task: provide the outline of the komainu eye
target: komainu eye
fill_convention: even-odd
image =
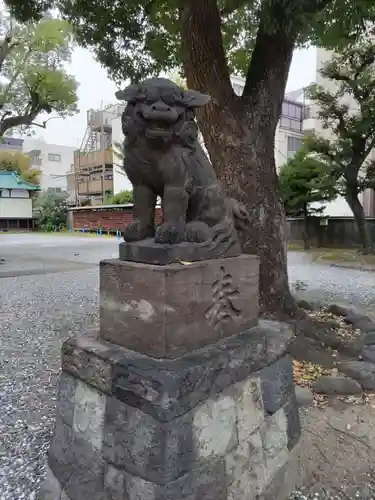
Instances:
[[[162,97],[163,101],[168,105],[173,106],[176,102],[176,95],[174,91],[165,91],[164,93],[163,91]]]

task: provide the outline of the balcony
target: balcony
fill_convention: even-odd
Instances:
[[[84,167],[92,167],[105,164],[113,164],[113,155],[112,150],[108,149],[104,151],[96,151],[89,153],[85,154],[78,151],[75,152],[74,161],[75,165],[77,169]]]
[[[96,180],[91,180],[83,182],[78,182],[78,191],[79,195],[84,195],[88,196],[96,194],[103,194],[103,188],[102,179],[98,179]],[[109,191],[113,191],[113,180],[109,180],[105,179],[104,182],[104,190],[105,192]]]

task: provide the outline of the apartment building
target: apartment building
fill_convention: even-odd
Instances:
[[[115,192],[114,187],[114,165],[116,157],[113,151],[113,145],[114,139],[113,128],[118,126],[117,124],[125,105],[112,105],[105,108],[97,110],[91,109],[87,111],[87,127],[80,148],[74,151],[73,159],[71,167],[66,176],[67,180],[69,197],[68,202],[73,205],[80,205],[88,203],[92,205],[103,204],[106,197],[111,195]]]
[[[303,134],[314,133],[322,137],[333,140],[335,139],[334,132],[330,129],[324,129],[322,121],[318,118],[319,106],[307,98],[306,94],[304,89],[299,89],[289,94],[289,97],[298,102],[304,107],[304,118],[302,124],[302,130]],[[316,48],[316,67],[315,82],[330,91],[334,92],[337,88],[335,82],[329,80],[321,75],[320,71],[326,63],[330,61],[333,53],[321,48]],[[327,216],[340,217],[353,217],[352,211],[343,197],[339,196],[333,201],[327,204],[323,214]],[[363,205],[366,216],[371,217],[375,217],[375,201],[374,190],[370,189],[360,194],[359,198]],[[350,111],[354,113],[358,111],[358,105],[351,95],[344,95],[341,99],[342,103],[348,105]],[[375,159],[374,149],[370,155],[370,159]]]
[[[23,141],[22,148],[23,152],[31,157],[32,165],[41,170],[40,183],[41,190],[57,193],[67,191],[67,175],[73,162],[75,147],[58,144],[51,144],[41,139],[30,137],[26,137]]]

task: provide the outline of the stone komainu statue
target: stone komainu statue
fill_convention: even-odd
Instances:
[[[137,241],[153,237],[158,244],[177,244],[183,242],[188,242],[207,246],[208,254],[212,251],[215,257],[237,254],[241,251],[237,229],[244,228],[248,219],[248,215],[244,207],[234,200],[227,197],[217,179],[213,168],[198,141],[198,129],[195,120],[195,109],[209,103],[210,97],[196,91],[182,89],[172,81],[161,78],[151,78],[140,84],[133,84],[124,90],[116,93],[116,97],[127,102],[122,118],[122,129],[125,136],[124,151],[124,170],[133,186],[133,221],[124,232],[125,241]],[[163,222],[155,229],[155,208],[157,196],[162,198]]]

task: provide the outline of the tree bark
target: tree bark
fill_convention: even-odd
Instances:
[[[234,94],[222,43],[220,15],[215,0],[185,0],[181,18],[185,73],[189,87],[210,93],[213,101],[198,114],[198,121],[212,162],[219,178],[226,186],[228,194],[245,203],[253,215],[252,226],[244,242],[245,251],[256,251],[260,257],[260,284],[259,293],[262,312],[276,315],[293,314],[297,308],[289,289],[286,250],[285,217],[279,193],[274,154],[275,132],[281,109],[295,40],[281,31],[270,34],[266,33],[265,24],[261,21],[243,96],[239,97]]]
[[[368,226],[363,207],[358,197],[357,190],[355,189],[348,189],[346,196],[346,200],[349,206],[353,213],[354,218],[357,228],[359,237],[363,252],[366,254],[371,253],[372,249],[371,241],[368,229]]]

